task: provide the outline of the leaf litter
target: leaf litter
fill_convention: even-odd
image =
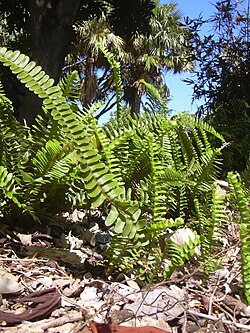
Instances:
[[[88,243],[76,232],[77,218],[74,227],[65,235],[61,232],[59,238],[39,231],[33,233],[23,232],[4,234],[0,240],[1,245],[0,254],[0,290],[1,294],[0,313],[0,332],[17,333],[31,332],[35,333],[52,332],[68,333],[104,333],[108,332],[127,333],[138,332],[149,333],[166,332],[173,333],[182,332],[187,333],[200,332],[250,332],[250,310],[243,301],[242,294],[242,279],[240,271],[240,258],[237,226],[231,224],[228,238],[220,257],[222,261],[221,268],[216,270],[205,284],[203,280],[202,268],[189,264],[174,272],[168,280],[148,286],[138,284],[135,278],[120,274],[118,279],[107,275],[107,271],[102,263],[102,256],[95,247],[94,234],[102,234],[95,223],[89,228]],[[100,238],[108,240],[107,234]]]

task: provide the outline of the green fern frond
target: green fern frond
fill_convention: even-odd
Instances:
[[[59,86],[53,86],[54,80],[50,78],[45,73],[40,66],[36,66],[35,62],[29,60],[29,57],[26,56],[17,51],[14,52],[5,48],[0,48],[0,60],[4,66],[8,66],[14,74],[16,74],[18,79],[31,91],[38,95],[39,97],[43,99],[44,110],[48,116],[48,110],[58,107],[59,108],[69,108],[66,103],[66,99],[62,96],[62,92]],[[46,127],[51,124],[46,124],[45,129]]]
[[[40,175],[42,175],[46,174],[51,167],[55,162],[62,155],[63,149],[60,143],[56,140],[51,140],[46,143],[46,145],[42,149],[37,151],[36,155],[33,159],[33,163],[34,165],[37,169]]]
[[[185,216],[188,209],[188,200],[189,198],[188,193],[186,189],[187,184],[182,185],[184,186],[179,187],[178,191],[176,191],[177,196],[176,199],[177,204],[176,211],[177,214],[182,217],[186,217]]]
[[[194,165],[192,172],[195,175],[196,185],[197,190],[198,188],[202,190],[209,190],[211,182],[215,181],[216,180],[218,176],[220,171],[220,167],[222,163],[221,158],[221,151],[218,149],[208,149],[200,158],[200,162],[196,162]]]
[[[18,168],[22,168],[26,160],[30,150],[30,146],[32,143],[30,139],[28,129],[20,125],[20,123],[16,120],[14,116],[14,112],[12,104],[8,98],[4,94],[0,94],[0,153],[0,164],[7,167],[7,169],[15,174],[18,173]]]
[[[36,210],[39,215],[39,205],[52,196],[52,194],[56,187],[60,190],[62,197],[67,189],[67,179],[70,178],[70,172],[77,161],[74,150],[73,152],[69,148],[62,145],[57,140],[51,140],[46,143],[45,147],[38,150],[33,158],[31,158],[31,163],[28,169],[32,168],[32,172],[24,170],[20,171],[23,183],[22,193],[22,197],[25,198],[26,202]],[[55,203],[54,207],[56,207]]]
[[[0,188],[9,199],[12,199],[15,193],[15,187],[13,175],[12,173],[8,173],[7,169],[5,167],[1,166],[0,167]]]
[[[104,55],[108,61],[113,71],[114,75],[114,79],[116,87],[116,94],[117,104],[116,102],[117,108],[117,117],[118,121],[120,121],[120,117],[121,103],[123,87],[120,71],[120,63],[116,61],[114,55],[107,50],[100,44],[99,42],[98,47]]]
[[[189,237],[189,240],[183,243],[185,244],[181,245],[178,245],[174,243],[169,239],[166,240],[165,246],[165,251],[170,261],[169,265],[165,268],[164,275],[165,277],[169,277],[175,269],[180,267],[182,266],[194,256],[200,244],[200,239],[196,231],[193,232],[194,237]]]
[[[153,97],[160,105],[162,109],[162,112],[167,112],[166,102],[164,100],[160,94],[157,88],[155,87],[151,84],[147,82],[143,79],[140,79],[140,82],[143,83],[148,90],[149,92]]]
[[[245,297],[249,306],[250,304],[250,255],[249,250],[250,246],[249,231],[250,211],[249,207],[249,203],[246,197],[238,174],[233,174],[231,171],[228,175],[228,180],[230,184],[234,194],[236,198],[240,213],[240,230],[241,252],[241,263],[243,279],[243,284]]]
[[[218,173],[220,149],[213,149],[210,143],[208,134],[215,135],[213,129],[193,119],[169,118],[166,112],[145,113],[140,117],[121,119],[121,106],[122,84],[119,65],[112,54],[100,47],[113,69],[117,93],[117,118],[110,126],[98,127],[95,115],[101,103],[91,105],[83,110],[69,96],[74,91],[76,74],[72,73],[61,82],[61,86],[54,86],[52,80],[33,62],[19,52],[8,51],[4,48],[0,48],[0,61],[17,75],[20,81],[43,100],[44,116],[37,117],[37,124],[30,129],[22,129],[16,139],[11,133],[12,119],[4,118],[4,107],[11,110],[11,106],[4,101],[0,117],[0,133],[4,140],[8,139],[8,150],[12,144],[16,152],[15,161],[23,154],[22,167],[19,173],[12,175],[13,183],[8,190],[8,179],[11,165],[7,165],[7,157],[2,158],[4,170],[2,175],[4,191],[16,194],[11,198],[2,191],[4,199],[21,198],[20,192],[28,205],[42,210],[46,200],[59,190],[63,193],[63,200],[73,205],[84,205],[84,207],[100,207],[104,205],[108,208],[105,224],[115,235],[113,239],[121,240],[121,244],[115,244],[112,239],[113,255],[118,250],[118,260],[129,257],[144,263],[148,261],[152,268],[154,263],[161,263],[167,253],[161,252],[159,237],[166,235],[166,229],[176,229],[194,215],[194,199],[203,232],[209,231],[211,236],[203,240],[203,255],[211,255],[211,243],[217,239],[217,219],[223,220],[221,204],[213,189],[211,206],[207,203],[211,190],[211,186]],[[170,271],[189,258],[197,242],[193,241],[178,248],[171,244],[169,251],[173,255]],[[148,87],[158,100],[157,92]],[[9,126],[9,132],[5,132],[5,125]],[[209,209],[212,213],[211,217],[206,214]],[[22,152],[29,145],[26,155]],[[134,262],[130,269],[139,264]],[[19,126],[13,120],[13,127]],[[30,164],[24,164],[28,159]],[[128,259],[125,266],[130,264]]]
[[[181,145],[182,150],[182,154],[185,165],[189,165],[194,162],[193,161],[198,159],[198,155],[194,146],[192,138],[189,134],[188,131],[192,132],[191,131],[191,128],[190,128],[186,126],[185,127],[181,124],[179,124],[178,129],[179,141]]]
[[[114,176],[114,179],[118,181],[119,185],[121,186],[123,185],[122,172],[121,174],[120,162],[118,158],[114,153],[113,145],[112,145],[103,128],[100,127],[96,125],[92,126],[95,135],[96,143],[97,146],[101,154],[103,155],[104,159],[108,166],[110,171]]]
[[[168,135],[168,139],[171,147],[172,159],[174,163],[174,166],[175,170],[182,172],[183,171],[185,167],[183,161],[181,149],[181,145],[179,143],[178,136],[176,132],[177,131],[171,131]]]
[[[32,212],[30,208],[26,205],[28,204],[22,202],[19,197],[18,193],[19,187],[18,189],[18,184],[16,184],[14,175],[13,174],[8,172],[8,171],[4,166],[0,166],[0,207],[3,208],[6,204],[6,198],[7,198],[14,202],[16,206],[20,208],[24,211],[29,211],[30,213]]]
[[[163,183],[165,171],[161,161],[158,156],[159,156],[159,148],[160,150],[159,144],[153,136],[149,142],[149,154],[151,165],[151,169],[152,197],[152,220],[155,222],[162,222],[165,218],[167,211],[166,198],[167,194],[167,190]]]
[[[74,99],[78,97],[79,92],[79,88],[78,84],[79,80],[78,79],[78,75],[77,71],[73,71],[66,75],[62,78],[59,85],[62,91],[63,96],[67,98]]]
[[[93,133],[87,126],[86,118],[82,118],[79,113],[73,113],[64,96],[59,86],[53,86],[54,81],[47,76],[34,62],[29,62],[29,58],[17,52],[8,51],[4,48],[0,48],[0,60],[14,72],[22,83],[28,88],[40,97],[44,99],[44,106],[47,111],[51,110],[52,117],[64,131],[65,138],[71,142],[78,154],[79,158],[81,178],[84,182],[85,189],[93,207],[98,207],[106,200],[115,204],[119,211],[118,214],[110,214],[109,223],[114,223],[116,232],[122,232],[125,225],[131,221],[135,223],[140,215],[140,211],[136,205],[124,207],[123,203],[119,201],[119,197],[124,193],[124,190],[114,178],[108,167],[101,160],[101,156],[98,151],[93,142],[89,140],[89,133]],[[116,77],[119,73],[119,67],[110,54],[106,54],[114,67],[114,71],[116,71]],[[121,86],[117,77],[118,98],[120,96]]]
[[[162,140],[163,157],[166,162],[167,160],[167,166],[169,169],[173,169],[174,163],[173,155],[172,152],[171,141],[169,136],[168,133],[163,135]]]
[[[5,97],[6,95],[5,96],[5,91],[3,86],[0,80],[0,93],[1,97]]]
[[[5,48],[0,48],[0,60],[5,66],[9,66],[13,73],[17,74],[18,79],[30,90],[39,96],[44,99],[44,107],[47,111],[51,111],[52,118],[58,122],[58,126],[62,128],[66,139],[73,145],[78,154],[80,166],[81,176],[84,182],[87,193],[93,207],[99,207],[106,199],[110,202],[114,202],[114,200],[119,198],[124,191],[106,165],[101,160],[101,156],[92,141],[89,140],[89,130],[87,126],[86,118],[82,118],[79,113],[73,113],[64,96],[59,86],[53,86],[54,80],[49,78],[42,70],[40,66],[35,66],[35,62],[29,62],[29,58],[23,55],[18,51],[13,52],[9,51]],[[128,216],[133,219],[135,215],[135,212],[130,212],[128,208],[123,209],[120,204],[119,215],[116,220],[120,227],[124,224]],[[115,63],[114,59],[110,56],[110,60],[118,72],[119,66]],[[119,90],[117,95],[119,96],[120,86],[118,81]]]
[[[215,259],[216,249],[218,250],[220,246],[219,244],[219,240],[223,235],[223,231],[227,222],[227,219],[224,200],[225,196],[221,194],[218,187],[215,182],[212,187],[211,198],[211,204],[207,207],[201,206],[197,199],[195,199],[195,206],[197,215],[199,222],[199,227],[201,250],[201,257],[200,261],[204,266],[205,278],[207,277],[214,271],[215,267],[218,267],[219,261]]]
[[[144,230],[145,234],[154,234],[158,236],[160,235],[168,229],[172,229],[177,228],[185,224],[185,222],[183,218],[179,217],[175,219],[170,218],[168,219],[163,219],[159,222],[160,221],[153,222],[146,226]]]
[[[204,119],[196,117],[195,116],[194,121],[195,125],[201,130],[206,132],[219,139],[220,141],[225,142],[225,140],[223,136],[218,132],[208,123],[204,121]],[[208,147],[211,145],[207,143],[209,142],[204,138],[205,139],[204,142],[208,144]]]
[[[50,140],[57,140],[63,142],[65,138],[64,139],[64,135],[63,131],[59,128],[57,121],[55,121],[49,112],[47,112],[44,108],[44,112],[43,116],[39,115],[36,117],[35,124],[32,125],[31,130],[31,134],[34,142],[37,149],[44,147],[45,144]]]

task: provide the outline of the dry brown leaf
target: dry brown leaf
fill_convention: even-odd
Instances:
[[[18,303],[31,302],[39,305],[35,306],[31,306],[26,310],[19,314],[12,313],[0,311],[0,321],[1,321],[8,325],[13,325],[18,324],[25,320],[36,320],[45,318],[51,314],[54,310],[60,306],[61,302],[61,297],[56,287],[47,289],[32,293],[24,297],[18,299]]]
[[[96,324],[90,323],[93,324],[89,326],[91,327],[93,333],[140,333],[171,333],[166,331],[152,326],[138,327],[131,327],[123,326],[116,324]],[[94,328],[98,329],[95,332]]]

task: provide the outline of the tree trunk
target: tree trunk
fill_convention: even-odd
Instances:
[[[138,94],[138,90],[135,88],[133,88],[133,97],[131,101],[131,114],[132,116],[137,115],[141,114],[140,113],[141,100],[141,96]]]
[[[43,70],[58,83],[64,63],[66,55],[69,53],[70,49],[72,29],[72,25],[75,21],[76,16],[79,6],[81,0],[30,0],[31,26],[32,40],[31,57],[38,65],[42,66]],[[27,92],[24,102],[21,108],[19,117],[21,122],[25,120],[28,125],[33,124],[36,116],[42,113],[41,105],[42,101],[32,93]]]

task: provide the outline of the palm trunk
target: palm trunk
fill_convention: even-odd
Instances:
[[[133,97],[131,101],[131,114],[132,116],[139,115],[140,113],[141,100],[141,96],[138,93],[137,89],[135,87],[133,90]]]

